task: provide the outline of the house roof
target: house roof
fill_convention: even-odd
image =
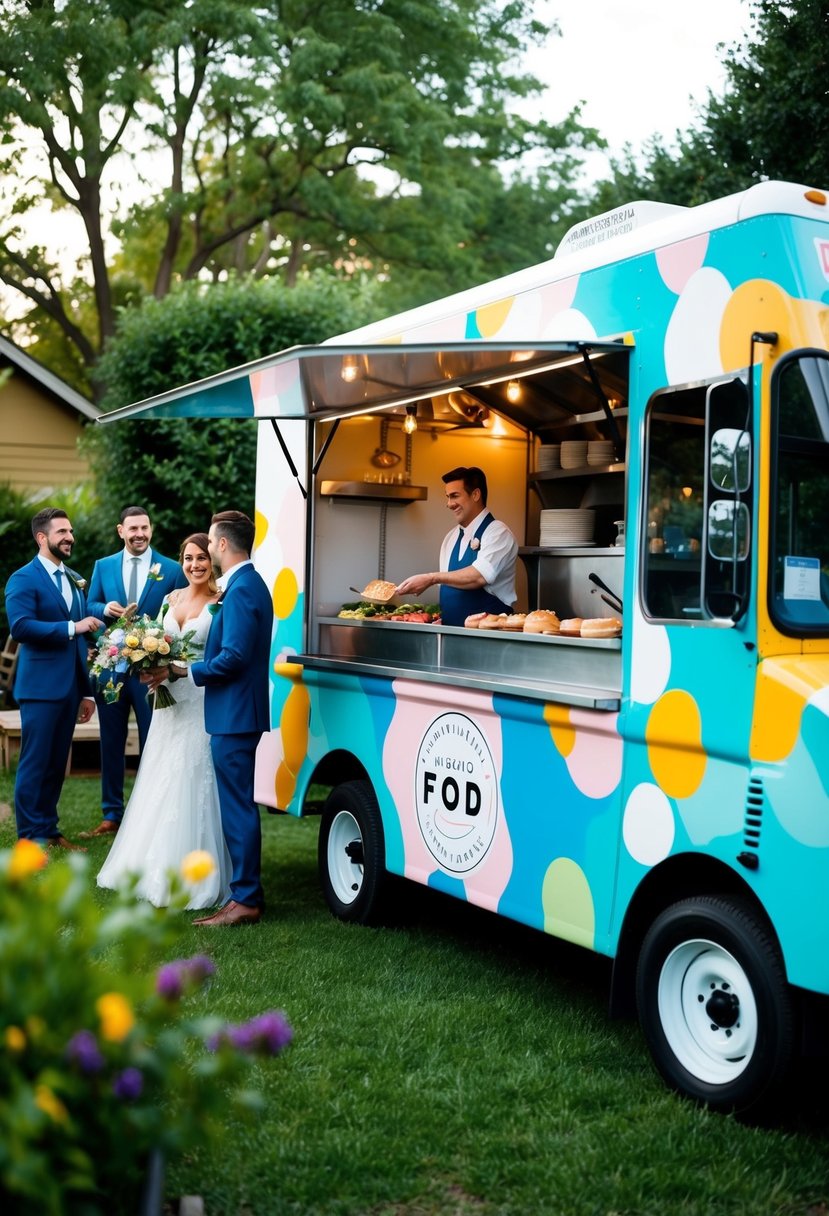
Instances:
[[[0,335],[0,363],[7,362],[31,379],[35,380],[45,389],[88,420],[96,420],[103,411],[67,384],[56,375],[9,340]]]

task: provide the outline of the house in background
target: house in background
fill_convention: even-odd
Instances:
[[[0,336],[0,378],[7,369],[11,372],[0,384],[0,482],[8,482],[15,490],[23,492],[44,492],[82,480],[89,470],[78,452],[78,443],[83,427],[100,416],[100,409],[9,340]]]

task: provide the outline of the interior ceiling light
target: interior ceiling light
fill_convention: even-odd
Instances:
[[[403,431],[409,435],[413,434],[417,428],[417,404],[410,404],[406,406],[406,416],[403,422],[402,427]]]
[[[506,395],[508,400],[512,403],[517,403],[522,398],[522,386],[518,380],[511,380],[507,382],[506,391]]]

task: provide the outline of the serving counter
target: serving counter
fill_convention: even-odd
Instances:
[[[314,671],[338,671],[392,678],[403,678],[478,689],[585,708],[619,711],[621,692],[621,640],[570,638],[371,619],[356,619],[321,616],[316,621],[316,646],[314,652],[297,656],[295,661]]]

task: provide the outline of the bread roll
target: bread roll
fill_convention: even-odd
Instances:
[[[363,599],[381,602],[386,602],[392,599],[396,591],[396,584],[392,582],[378,579],[368,582],[362,592]]]
[[[514,631],[516,632],[523,631],[526,618],[526,614],[519,613],[517,614],[511,614],[507,615],[500,626],[500,628],[506,631]]]
[[[559,634],[561,623],[556,613],[550,610],[540,609],[529,612],[526,617],[523,628],[524,632],[540,634]]]
[[[483,615],[479,623],[479,629],[500,629],[503,623],[506,619],[506,614],[492,614],[488,613]]]
[[[582,618],[563,619],[560,623],[560,634],[564,636],[580,636],[583,622]]]
[[[620,636],[622,629],[622,621],[618,618],[612,617],[610,618],[591,618],[583,620],[581,627],[581,636],[587,638],[603,638]]]
[[[484,612],[481,612],[473,614],[466,617],[463,625],[468,628],[477,628],[480,626],[482,619],[488,615]]]

